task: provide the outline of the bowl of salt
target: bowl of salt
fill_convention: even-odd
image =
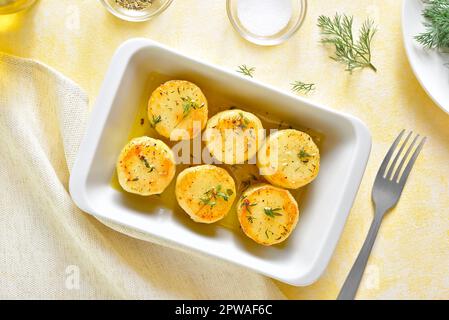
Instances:
[[[227,13],[231,23],[234,28],[242,37],[251,42],[260,45],[268,46],[277,45],[289,39],[300,27],[305,17],[307,4],[306,0],[227,0]]]

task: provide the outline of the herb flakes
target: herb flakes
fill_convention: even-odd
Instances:
[[[115,0],[115,3],[125,9],[130,10],[134,10],[138,11],[146,9],[152,5],[153,1],[154,0]]]
[[[255,68],[253,67],[248,67],[245,64],[238,66],[238,69],[236,71],[246,76],[253,77],[253,72],[254,74]]]
[[[274,209],[270,207],[265,207],[264,209],[264,213],[268,216],[272,218],[275,218],[275,216],[281,216],[283,215],[277,212],[283,209],[281,208],[274,208]]]

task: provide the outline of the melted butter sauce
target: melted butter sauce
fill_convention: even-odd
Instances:
[[[265,129],[284,129],[293,128],[308,133],[312,138],[319,148],[323,140],[323,135],[308,128],[303,128],[291,125],[284,120],[276,118],[275,116],[265,112],[255,112],[250,108],[246,108],[242,105],[238,105],[227,99],[213,90],[194,81],[193,82],[200,86],[208,101],[209,118],[221,111],[227,110],[231,108],[236,108],[253,113],[260,119]],[[218,166],[225,168],[235,180],[237,193],[234,205],[226,217],[215,223],[222,226],[240,233],[240,225],[236,213],[236,208],[235,204],[244,190],[249,186],[258,183],[267,182],[263,177],[259,175],[259,170],[255,164],[240,164],[236,165],[218,164]],[[147,115],[147,106],[148,100],[152,92],[161,84],[174,78],[168,76],[156,73],[151,73],[144,93],[139,101],[139,105],[135,119],[128,136],[128,141],[136,137],[144,136],[148,136],[159,139],[165,142],[168,146],[172,147],[177,143],[159,135],[155,129],[151,128]],[[175,214],[188,215],[178,206],[175,194],[175,185],[177,175],[183,170],[188,167],[201,164],[199,159],[195,159],[191,156],[195,163],[190,165],[186,164],[177,164],[176,173],[175,177],[168,187],[162,194],[144,197],[145,196],[133,196],[132,198],[135,206],[139,208],[150,207],[156,198],[168,209]],[[297,201],[301,211],[301,204],[307,190],[307,186],[290,191]],[[121,192],[126,193],[119,184],[115,169],[110,183],[111,187]],[[203,142],[201,142],[201,151],[205,147]],[[190,152],[193,156],[193,145]]]

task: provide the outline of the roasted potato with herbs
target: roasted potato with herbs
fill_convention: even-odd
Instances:
[[[205,138],[206,145],[212,156],[223,163],[230,164],[234,164],[243,163],[255,156],[263,141],[263,136],[260,132],[263,128],[261,121],[254,114],[237,109],[220,112],[210,118],[206,125]]]
[[[296,201],[289,191],[284,189],[267,184],[260,184],[248,188],[242,195],[237,203],[237,213],[240,224],[243,231],[249,238],[262,245],[269,246],[285,241],[289,236],[296,226],[299,215],[299,209]]]
[[[309,183],[317,177],[320,166],[320,154],[317,146],[309,135],[298,130],[292,129],[287,129],[275,132],[268,137],[259,151],[257,164],[261,173],[267,181],[277,186],[292,189],[296,189]]]
[[[148,116],[150,124],[161,135],[175,141],[191,139],[198,135],[205,126],[208,118],[208,104],[206,98],[199,87],[189,81],[179,80],[171,80],[161,85],[152,93],[148,103]]]
[[[178,203],[181,207],[194,221],[204,223],[213,223],[223,218],[230,210],[236,196],[236,189],[234,180],[226,170],[220,167],[209,165],[201,165],[199,166],[191,167],[184,170],[178,175],[176,183],[176,196]]]
[[[151,138],[146,136],[131,139],[122,150],[119,156],[116,167],[117,169],[118,180],[121,186],[125,191],[136,194],[145,196],[162,193],[170,183],[174,177],[176,169],[175,158],[171,149],[165,143],[160,140]]]

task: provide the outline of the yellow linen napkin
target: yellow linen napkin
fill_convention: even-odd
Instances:
[[[77,85],[52,69],[35,61],[15,57],[0,53],[0,178],[2,189],[0,193],[0,298],[6,299],[53,298],[63,299],[78,298],[124,298],[177,299],[215,298],[220,299],[243,298],[263,299],[268,298],[279,299],[284,297],[275,284],[269,279],[246,270],[220,261],[192,255],[126,236],[105,226],[94,218],[80,211],[73,203],[68,192],[69,169],[72,165],[83,134],[88,113],[87,96]],[[111,225],[136,237],[147,238],[140,234]]]

